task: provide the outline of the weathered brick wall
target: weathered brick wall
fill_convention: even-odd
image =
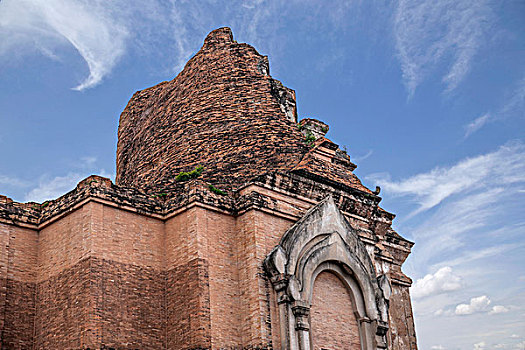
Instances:
[[[166,222],[168,285],[167,289],[168,321],[168,346],[187,349],[200,347],[227,348],[237,347],[241,344],[238,275],[234,217],[211,210],[198,207],[194,207],[176,216]]]
[[[302,134],[282,109],[281,105],[295,104],[294,92],[284,87],[269,75],[267,57],[261,55],[250,45],[234,42],[230,28],[221,28],[209,34],[199,52],[189,60],[184,69],[175,79],[135,93],[120,117],[117,153],[117,171],[116,182],[120,185],[147,188],[153,185],[165,187],[173,183],[178,172],[191,170],[198,165],[205,166],[203,178],[215,184],[225,185],[230,184],[241,185],[252,177],[272,169],[291,168],[309,149]]]
[[[167,282],[166,286],[167,338],[167,348],[172,349],[188,349],[207,348],[211,347],[210,314],[210,301],[208,261],[202,257],[200,250],[198,223],[198,217],[199,209],[193,207],[167,220],[165,225],[166,239],[166,274]]]
[[[237,218],[237,229],[239,276],[239,287],[241,294],[241,318],[243,341],[244,346],[265,347],[274,342],[280,340],[275,335],[279,333],[278,313],[271,314],[272,307],[276,312],[276,305],[272,303],[272,298],[275,298],[273,290],[262,267],[262,263],[267,254],[278,244],[281,237],[287,229],[293,225],[293,221],[285,218],[276,216],[257,210],[249,210]]]
[[[166,338],[167,349],[209,349],[211,345],[209,292],[208,266],[205,260],[196,258],[185,264],[179,265],[171,269],[166,272],[166,307],[167,317]]]
[[[39,282],[36,289],[36,315],[34,325],[34,349],[83,349],[96,347],[96,332],[94,328],[94,306],[92,294],[93,289],[91,278],[91,258],[88,257]]]
[[[310,317],[313,350],[330,349],[361,350],[360,338],[358,326],[353,303],[347,288],[335,274],[328,272],[322,272],[316,277],[311,304]]]
[[[35,344],[37,348],[99,348],[103,346],[118,348],[142,348],[146,347],[161,348],[165,345],[165,319],[164,302],[165,280],[163,270],[164,244],[164,226],[162,221],[106,206],[95,202],[91,202],[41,230],[38,251],[37,315],[35,322]]]
[[[200,208],[196,210],[198,225],[198,234],[200,241],[199,248],[208,265],[210,304],[211,343],[212,348],[221,349],[238,347],[241,343],[239,306],[240,300],[237,253],[237,245],[235,231],[235,220],[233,216],[224,214],[211,210]]]
[[[25,349],[31,347],[33,339],[33,323],[35,311],[34,299],[35,295],[35,270],[37,254],[37,231],[0,223],[0,324],[0,347],[8,349]]]
[[[88,204],[42,229],[39,234],[37,274],[36,312],[35,325],[35,345],[37,349],[62,348],[79,348],[94,347],[96,343],[95,337],[93,301],[90,269],[92,245],[91,234],[91,225],[92,205]]]
[[[164,275],[161,271],[148,267],[132,264],[125,264],[104,259],[92,258],[90,275],[93,283],[95,325],[97,332],[97,347],[104,346],[108,348],[123,349],[162,349],[165,345],[165,301],[164,297],[165,287]]]
[[[165,321],[164,298],[165,283],[163,271],[164,247],[164,225],[162,221],[97,203],[91,203],[91,233],[92,247],[91,278],[94,283],[93,288],[95,319],[95,325],[97,332],[97,344],[115,348],[163,348],[165,337]]]
[[[390,319],[390,343],[393,350],[404,350],[409,349],[413,350],[417,349],[416,337],[411,303],[409,291],[409,287],[396,284],[393,284],[393,292],[390,301],[389,315]]]

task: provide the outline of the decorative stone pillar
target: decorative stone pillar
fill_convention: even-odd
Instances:
[[[309,319],[310,307],[308,303],[303,301],[298,300],[293,303],[292,309],[295,319],[295,329],[298,335],[299,350],[311,350],[310,343],[310,336],[309,329],[310,331]]]
[[[377,348],[380,349],[388,349],[387,337],[386,337],[388,330],[388,326],[387,322],[379,321],[377,325],[376,334],[376,338]]]
[[[281,350],[286,350],[289,348],[290,340],[288,335],[290,334],[288,325],[289,323],[289,316],[288,312],[291,299],[287,293],[288,281],[289,281],[288,277],[284,274],[280,274],[272,277],[271,281],[277,296],[277,302],[279,310],[280,331],[281,337]]]

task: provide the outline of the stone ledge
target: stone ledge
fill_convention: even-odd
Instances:
[[[320,183],[318,178],[306,174],[294,172],[272,172],[256,177],[237,190],[223,193],[212,191],[209,184],[200,179],[196,179],[181,183],[163,192],[146,193],[136,189],[113,184],[110,179],[95,175],[90,176],[79,182],[75,189],[56,199],[40,203],[17,203],[4,196],[0,196],[0,222],[38,229],[43,227],[76,209],[88,201],[92,200],[144,215],[151,216],[163,220],[196,203],[202,204],[222,212],[237,216],[251,209],[261,209],[292,218],[298,216],[297,207],[293,213],[278,200],[261,192],[258,188],[263,188],[304,202],[308,207],[308,202],[314,203],[319,201],[328,194],[332,195],[340,209],[350,217],[360,221],[365,225],[374,225],[375,229],[383,228],[374,234],[382,236],[386,243],[401,248],[408,254],[413,244],[396,233],[391,227],[394,215],[385,211],[379,207],[380,197],[346,186],[329,182]]]

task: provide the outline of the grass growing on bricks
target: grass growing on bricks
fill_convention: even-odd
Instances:
[[[195,169],[189,172],[181,172],[175,177],[175,181],[179,182],[188,181],[188,180],[196,178],[200,176],[204,169],[204,167],[202,166],[197,166]]]
[[[226,192],[222,190],[215,187],[214,185],[210,184],[209,183],[208,188],[209,188],[211,192],[221,195],[226,195]]]

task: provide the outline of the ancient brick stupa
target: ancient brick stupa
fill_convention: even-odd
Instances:
[[[202,47],[175,79],[135,93],[119,119],[116,184],[103,177],[91,176],[80,182],[73,191],[46,203],[18,203],[0,196],[1,279],[0,300],[1,349],[417,349],[409,292],[411,281],[400,269],[413,244],[397,234],[391,226],[394,215],[380,208],[378,192],[367,189],[353,173],[355,166],[348,155],[325,136],[329,126],[315,119],[297,120],[295,93],[270,76],[269,61],[251,46],[234,41],[229,27],[210,32]]]

